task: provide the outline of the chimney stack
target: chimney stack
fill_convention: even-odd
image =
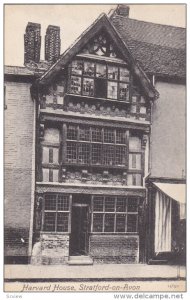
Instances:
[[[24,37],[24,64],[26,64],[30,62],[31,61],[38,63],[40,60],[41,41],[41,37],[40,33],[41,29],[41,25],[37,23],[28,22],[25,32]]]
[[[49,62],[53,63],[59,58],[60,54],[60,48],[61,44],[60,35],[60,27],[51,25],[49,25],[46,31],[45,42],[45,60]]]
[[[117,15],[119,15],[125,17],[129,17],[129,15],[130,7],[128,5],[124,4],[119,4],[117,7],[116,11]]]

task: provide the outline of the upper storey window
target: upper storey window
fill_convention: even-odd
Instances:
[[[70,70],[71,70],[70,74],[69,91],[72,94],[101,98],[106,98],[112,100],[125,101],[129,101],[129,89],[130,75],[129,70],[125,67],[116,66],[111,64],[92,62],[88,61],[76,60],[71,63]]]

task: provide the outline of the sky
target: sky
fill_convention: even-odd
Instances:
[[[88,26],[102,13],[108,14],[110,10],[116,8],[118,4],[80,4],[42,5],[5,4],[4,9],[4,63],[7,65],[14,65],[23,66],[24,58],[24,35],[26,26],[28,22],[41,23],[41,34],[42,38],[41,55],[41,60],[44,60],[44,39],[46,30],[49,25],[53,25],[60,26],[61,30],[61,53],[63,53]],[[161,4],[157,5],[147,4],[149,5],[142,4],[138,5],[130,5],[130,18],[157,23],[182,27],[186,27],[186,6],[183,4],[173,4],[165,5]]]

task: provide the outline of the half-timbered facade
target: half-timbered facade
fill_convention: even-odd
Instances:
[[[152,234],[147,230],[148,204],[146,180],[150,174],[150,147],[152,107],[159,94],[155,87],[150,73],[146,73],[125,40],[116,29],[114,15],[109,19],[106,15],[101,15],[79,38],[75,43],[53,63],[52,53],[50,59],[38,66],[37,80],[33,80],[31,88],[31,96],[36,106],[35,155],[35,196],[33,202],[30,227],[33,233],[30,237],[31,241],[31,262],[35,264],[66,264],[119,263],[138,263],[147,262],[147,237]],[[55,41],[59,41],[58,30],[56,27]],[[32,67],[31,61],[26,61],[26,67]]]

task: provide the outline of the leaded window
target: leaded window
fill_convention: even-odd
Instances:
[[[90,61],[75,60],[71,63],[70,70],[70,75],[69,92],[72,94],[87,96],[91,97],[106,98],[112,100],[125,101],[129,101],[130,96],[129,89],[130,77],[129,70],[125,67],[116,66],[108,63],[108,64]]]
[[[139,198],[135,197],[110,196],[109,196],[92,196],[92,232],[97,233],[103,232],[106,233],[115,233],[119,232],[124,233],[138,233],[138,214]]]
[[[69,230],[70,209],[70,202],[69,195],[53,194],[46,194],[44,198],[43,220],[43,226],[42,230],[48,232],[68,232]]]
[[[126,130],[122,129],[117,129],[96,127],[92,126],[92,127],[81,125],[67,125],[66,157],[66,162],[70,163],[74,163],[88,165],[96,165],[115,166],[126,167],[130,170],[129,175],[129,183],[133,185],[138,185],[141,179],[142,165],[142,161],[141,138],[135,135],[130,135],[129,140],[129,153],[128,151],[126,135]],[[130,173],[139,171],[139,174],[130,174]],[[130,177],[133,175],[137,177]]]

